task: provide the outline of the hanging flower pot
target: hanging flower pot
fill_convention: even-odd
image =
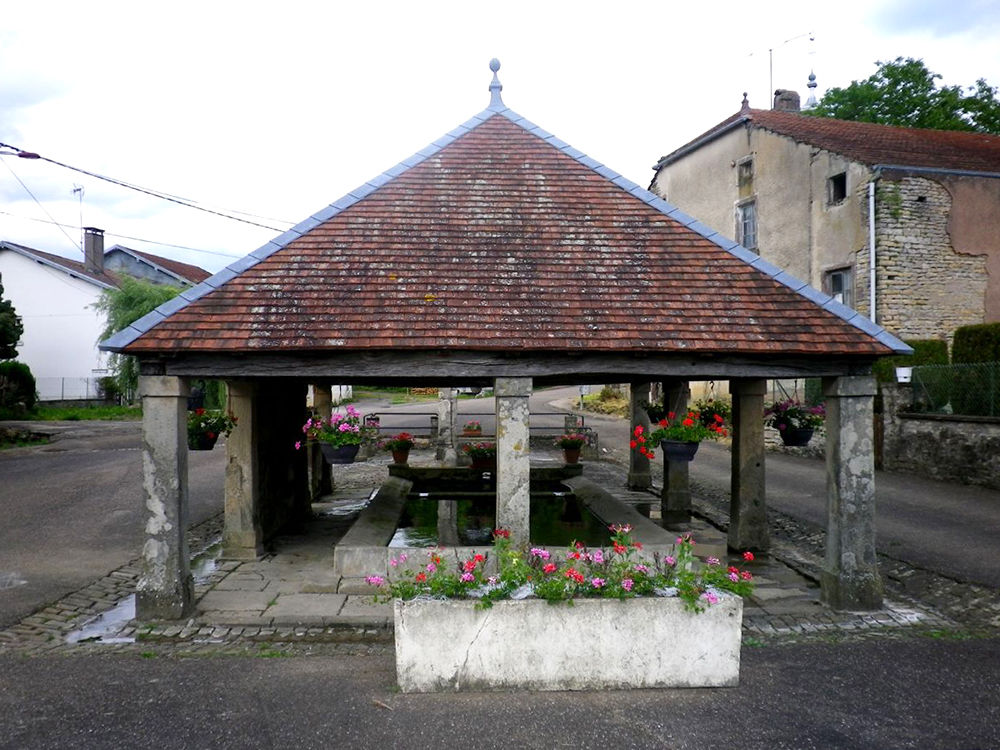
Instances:
[[[320,445],[324,458],[331,464],[349,464],[353,463],[360,449],[360,445],[358,444],[335,446],[321,441]]]
[[[214,433],[201,433],[194,435],[188,434],[188,446],[189,450],[207,451],[213,449],[218,439],[218,434]]]
[[[785,446],[798,447],[804,447],[809,443],[814,433],[814,428],[802,428],[786,427],[778,431]]]
[[[683,461],[688,462],[692,461],[696,454],[699,446],[699,442],[694,442],[671,440],[664,440],[659,444],[664,453],[666,460],[671,461]]]

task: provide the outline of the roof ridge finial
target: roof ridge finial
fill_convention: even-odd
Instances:
[[[503,108],[504,104],[501,97],[502,85],[498,78],[497,73],[500,68],[500,62],[497,58],[493,58],[488,65],[493,73],[493,79],[489,86],[491,96],[490,107],[498,106]]]
[[[741,105],[741,111],[740,109],[741,114],[750,113],[750,107],[747,92],[743,92],[743,97]]]
[[[805,109],[811,109],[819,105],[816,96],[815,91],[818,85],[816,81],[816,76],[812,68],[808,78],[807,86],[810,90],[808,98],[805,105]]]

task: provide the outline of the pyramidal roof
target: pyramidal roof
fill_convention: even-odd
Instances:
[[[617,352],[792,354],[873,357],[911,349],[871,321],[776,267],[507,108],[502,101],[495,60],[489,107],[404,161],[362,185],[288,231],[101,343],[101,349],[138,354],[165,352],[295,352],[345,350],[487,350]]]

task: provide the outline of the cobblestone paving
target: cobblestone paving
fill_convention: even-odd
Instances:
[[[393,652],[391,625],[383,608],[366,609],[361,603],[367,598],[335,581],[338,615],[296,625],[213,623],[209,615],[177,623],[142,624],[134,621],[134,590],[140,574],[140,561],[136,560],[0,632],[0,654],[32,655],[130,652],[146,656],[202,657],[235,655],[267,658],[327,654],[358,656],[387,655]],[[886,582],[886,609],[876,613],[835,613],[819,604],[818,581],[824,549],[824,531],[772,510],[769,515],[774,553],[754,567],[759,586],[753,598],[744,605],[744,642],[750,646],[816,640],[842,640],[927,635],[938,637],[1000,636],[1000,592],[987,587],[971,585],[880,555],[880,566]],[[289,540],[278,539],[268,557],[258,563],[216,562],[223,524],[221,515],[189,530],[189,547],[194,551],[192,565],[197,600],[210,592],[239,594],[248,592],[246,583],[262,569],[291,569],[294,555],[281,546]],[[386,462],[382,457],[337,470],[337,488],[329,508],[359,503],[387,477]],[[728,521],[728,498],[694,484],[695,519],[691,527],[704,542],[723,545]],[[611,488],[624,487],[626,469],[611,462],[589,462],[585,469],[588,477]],[[643,507],[655,519],[658,514],[658,498],[649,493],[617,491],[624,501]],[[326,532],[333,541],[350,525],[354,515],[344,515],[326,525]],[[277,574],[264,582],[259,591],[289,580]]]

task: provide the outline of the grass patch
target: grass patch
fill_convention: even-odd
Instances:
[[[141,658],[148,659],[154,658],[158,655],[152,651],[144,651],[140,653]]]
[[[50,441],[47,436],[29,432],[28,431],[0,428],[0,450],[21,447],[27,447],[48,444]]]
[[[99,406],[95,407],[68,407],[64,408],[46,407],[39,407],[33,412],[25,416],[26,419],[45,421],[88,421],[92,420],[117,421],[136,421],[142,419],[142,409],[138,406]]]
[[[950,630],[933,630],[919,631],[917,635],[938,640],[946,640],[961,641],[974,639],[982,636],[978,636],[974,633],[962,630]]]
[[[588,394],[583,397],[584,406],[584,410],[604,414],[626,418],[629,410],[629,403],[628,399],[609,392],[609,389],[605,389],[601,393],[593,394]]]

